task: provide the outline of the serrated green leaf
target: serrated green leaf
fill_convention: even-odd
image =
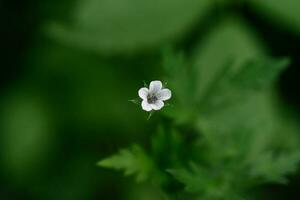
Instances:
[[[263,182],[268,182],[275,183],[273,182],[282,183],[287,183],[288,181],[285,175],[288,174],[294,173],[297,169],[298,165],[300,161],[300,151],[293,151],[295,152],[286,153],[278,155],[274,155],[274,153],[270,152],[263,153],[259,155],[258,156],[252,164],[254,165],[250,173],[253,178],[257,178]]]
[[[282,59],[277,59],[266,58],[262,59],[253,59],[247,61],[236,69],[231,68],[231,63],[227,64],[214,82],[212,87],[210,86],[209,90],[201,100],[199,106],[202,111],[206,111],[215,112],[216,109],[220,109],[231,104],[237,103],[250,96],[262,91],[263,90],[270,89],[277,80],[278,77],[281,73],[289,64],[289,59],[284,58]]]
[[[241,190],[237,190],[231,186],[230,178],[233,177],[227,177],[227,174],[222,171],[217,172],[217,173],[210,169],[200,167],[192,164],[190,170],[184,169],[168,170],[168,172],[172,174],[177,180],[185,185],[185,191],[196,194],[199,198],[197,199],[206,199],[215,200],[220,199],[227,200],[234,199],[238,200],[239,199],[244,199],[240,195]]]
[[[135,144],[132,148],[128,149],[124,149],[120,150],[119,154],[117,154],[102,160],[97,163],[98,166],[119,170],[123,170],[125,175],[125,176],[134,175],[136,176],[136,182],[140,182],[144,181],[148,179],[153,168],[152,162],[151,160],[142,149],[142,148],[136,145]]]
[[[203,39],[193,54],[193,58],[194,64],[189,64],[180,53],[179,55],[166,51],[164,64],[167,73],[171,81],[169,81],[174,94],[174,100],[176,103],[176,108],[165,109],[165,113],[175,119],[177,123],[184,123],[193,121],[197,117],[199,109],[203,109],[212,110],[206,105],[202,105],[208,102],[206,98],[212,94],[222,97],[222,95],[231,95],[231,93],[218,94],[216,90],[224,83],[224,78],[228,83],[229,75],[240,72],[240,68],[252,59],[257,59],[263,56],[265,51],[260,44],[257,38],[251,29],[245,25],[240,21],[229,19],[217,25],[208,36]],[[251,80],[247,79],[246,82]]]
[[[200,167],[194,167],[193,171],[189,171],[186,169],[168,170],[169,173],[173,175],[176,179],[185,185],[185,189],[190,192],[201,192],[205,191],[205,187],[213,180],[211,179],[210,179],[205,169],[201,169]]]
[[[267,88],[271,86],[281,73],[289,64],[290,63],[289,59],[285,58],[281,59],[273,59],[267,58],[269,59],[255,59],[249,61],[245,64],[246,65],[241,67],[235,72],[231,75],[232,77],[230,81],[232,83],[229,83],[235,87],[239,87],[244,90],[247,90],[252,89],[257,90]]]
[[[284,106],[273,92],[274,85],[279,75],[289,64],[289,59],[272,59],[265,57],[266,53],[259,45],[255,36],[243,25],[232,21],[223,24],[204,41],[195,55],[198,79],[199,109],[198,125],[199,131],[204,137],[204,143],[207,150],[206,162],[211,166],[224,169],[224,176],[232,177],[225,184],[232,184],[243,190],[247,181],[252,182],[257,178],[253,175],[249,175],[250,171],[257,172],[264,181],[270,180],[275,181],[284,181],[287,174],[294,171],[299,160],[298,153],[298,145],[292,144],[289,137],[294,138],[294,141],[298,141],[297,136],[298,129],[296,119],[287,114],[289,109]],[[267,155],[267,153],[285,155],[285,157],[274,157],[274,159],[261,159],[259,155]],[[232,173],[236,171],[237,177]],[[288,131],[283,131],[288,127]],[[244,176],[244,180],[239,179]],[[284,137],[287,133],[288,137]]]
[[[220,77],[227,71],[223,68],[228,66],[228,70],[236,70],[251,59],[257,59],[265,54],[265,49],[262,47],[260,42],[253,31],[242,22],[236,20],[231,19],[222,22],[205,38],[201,42],[194,53],[194,59],[197,72],[197,95],[199,99],[202,99]]]
[[[276,102],[278,97],[265,93],[259,92],[244,100],[235,104],[211,113],[199,120],[199,128],[201,129],[207,143],[209,144],[208,153],[209,160],[212,165],[222,165],[222,162],[229,159],[238,166],[243,167],[246,174],[251,173],[243,177],[253,181],[260,177],[260,182],[285,182],[288,174],[295,171],[300,160],[299,155],[299,140],[298,135],[299,131],[298,118],[291,113],[287,113],[289,109]]]

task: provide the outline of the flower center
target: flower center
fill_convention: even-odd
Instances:
[[[147,100],[149,104],[151,104],[155,103],[158,99],[155,95],[152,94],[151,96],[151,94],[147,96]]]

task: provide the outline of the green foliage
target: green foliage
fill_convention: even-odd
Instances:
[[[263,88],[270,88],[270,87],[274,81],[278,78],[279,74],[289,65],[289,59],[280,59],[276,60],[268,59],[267,60],[253,61],[246,63],[246,66],[244,66],[237,70],[232,76],[231,80],[229,80],[233,86],[238,87],[239,87],[244,90],[254,89],[255,90]]]
[[[215,200],[284,199],[292,191],[297,190],[300,158],[299,90],[298,85],[299,68],[300,8],[300,0],[75,0],[62,0],[24,1],[21,6],[14,1],[5,1],[1,5],[4,20],[2,24],[4,32],[1,44],[6,51],[1,63],[0,128],[0,199],[84,200],[97,198],[102,199],[135,200]],[[138,89],[152,80],[162,80],[172,91],[172,98],[166,102],[165,106],[147,121],[147,113],[127,100],[138,98]],[[113,174],[102,168],[113,169],[134,177],[139,184],[127,180],[121,181]],[[107,155],[113,149],[138,141],[138,145],[126,148],[111,156]],[[95,166],[95,161],[100,154],[104,156],[100,162]],[[270,189],[270,193],[261,195]]]
[[[215,109],[224,107],[227,104],[231,104],[238,103],[246,98],[252,98],[250,97],[257,94],[257,93],[272,89],[273,84],[277,79],[282,71],[287,67],[290,62],[288,58],[276,59],[265,58],[263,59],[258,59],[246,61],[242,64],[236,68],[234,68],[231,62],[225,65],[224,66],[220,73],[216,74],[216,79],[213,84],[211,84],[204,94],[200,100],[199,109],[211,111],[215,111]]]
[[[169,86],[173,92],[172,107],[168,108],[163,112],[171,121],[168,125],[160,126],[158,133],[151,140],[152,152],[149,157],[156,167],[154,174],[159,174],[160,178],[153,181],[155,185],[160,185],[170,198],[186,199],[186,194],[190,195],[188,199],[244,199],[250,197],[249,190],[254,187],[269,183],[287,183],[286,176],[295,172],[300,161],[299,138],[298,139],[299,127],[296,116],[290,108],[286,106],[278,96],[275,88],[279,75],[286,69],[290,62],[288,58],[273,58],[269,57],[256,38],[246,27],[236,20],[227,20],[214,29],[208,37],[203,40],[191,59],[181,53],[177,54],[168,49],[164,53],[164,60],[163,65],[166,71]],[[107,167],[119,169],[118,165],[108,163]]]
[[[171,108],[167,108],[163,111],[167,116],[171,117],[176,116],[175,122],[179,124],[184,123],[194,117],[194,108],[196,103],[195,99],[196,89],[196,75],[194,66],[187,62],[183,53],[175,53],[169,48],[163,50],[163,60],[162,64],[165,70],[166,74],[166,79],[169,87],[172,88],[172,94],[174,98],[172,100],[172,104],[177,106],[172,106]],[[188,104],[185,102],[189,102]]]
[[[169,41],[181,35],[199,18],[203,18],[213,2],[209,0],[183,0],[154,0],[150,1],[130,0],[123,1],[117,0],[80,0],[76,6],[74,17],[74,23],[68,26],[59,24],[52,24],[49,29],[53,36],[67,43],[83,48],[89,49],[107,54],[119,52],[137,51],[138,50],[155,46],[163,42]],[[188,12],[182,12],[182,10],[188,10]]]
[[[279,155],[274,155],[274,153],[268,152],[264,153],[260,155],[256,158],[255,166],[251,171],[251,176],[258,177],[259,179],[263,179],[263,181],[270,182],[287,183],[288,181],[285,175],[288,174],[294,173],[297,169],[297,167],[299,163],[300,158],[300,154],[299,150],[287,153],[283,153]]]
[[[198,193],[203,197],[209,199],[234,199],[240,197],[231,195],[243,194],[248,187],[267,182],[286,182],[285,175],[294,171],[299,162],[299,151],[297,145],[291,143],[290,138],[285,138],[286,134],[298,141],[297,134],[299,128],[294,117],[288,117],[290,120],[288,126],[283,118],[290,115],[290,113],[283,114],[283,106],[277,96],[270,92],[279,75],[287,66],[289,62],[286,58],[276,60],[267,58],[262,54],[252,57],[248,50],[243,55],[243,44],[247,44],[248,39],[238,40],[238,46],[231,45],[226,51],[236,55],[240,60],[230,60],[230,54],[225,53],[216,61],[211,58],[215,54],[213,50],[220,44],[224,45],[221,41],[228,41],[235,35],[227,33],[239,30],[239,35],[246,35],[241,27],[231,24],[210,39],[206,46],[201,47],[199,69],[203,77],[215,77],[209,82],[203,82],[200,91],[198,117],[196,124],[200,134],[204,137],[202,144],[206,154],[203,158],[204,162],[190,172],[185,169],[170,171],[178,180],[185,184],[188,191]],[[207,62],[214,70],[204,68],[202,63]],[[295,127],[288,132],[284,131],[286,126]],[[261,51],[253,49],[253,54]],[[219,66],[213,62],[220,62]],[[212,63],[207,58],[207,57],[213,60]]]
[[[136,145],[135,144],[132,148],[128,149],[124,149],[119,152],[119,154],[113,156],[105,159],[99,162],[98,161],[98,166],[109,168],[112,168],[118,170],[124,170],[124,174],[127,176],[132,175],[136,175],[136,180],[139,182],[147,180],[149,178],[150,174],[153,169],[152,162],[145,153],[142,149],[142,148]]]
[[[242,194],[238,194],[242,191],[238,189],[233,185],[231,183],[232,176],[228,176],[228,172],[224,174],[224,170],[217,173],[213,171],[208,170],[207,168],[203,168],[192,164],[190,170],[185,169],[169,170],[169,171],[174,177],[185,185],[185,190],[188,192],[198,194],[197,196],[201,197],[203,199],[234,199],[232,200],[244,199]]]
[[[0,157],[4,162],[3,166],[6,173],[13,179],[18,182],[28,182],[33,174],[37,176],[43,172],[44,164],[49,159],[49,155],[53,150],[52,144],[54,140],[53,136],[50,134],[54,131],[50,129],[52,120],[49,114],[50,113],[46,106],[45,102],[35,95],[37,94],[32,91],[28,91],[24,92],[19,89],[5,96],[3,103],[0,108],[1,112],[5,117],[1,116],[0,131],[1,145]],[[29,98],[28,94],[32,94]]]
[[[164,66],[170,66],[165,68],[170,80],[169,83],[174,92],[173,93],[179,97],[177,97],[176,108],[168,111],[168,115],[177,117],[174,119],[180,123],[191,119],[198,115],[199,105],[207,102],[206,98],[216,91],[219,86],[223,85],[225,79],[229,76],[235,76],[235,73],[239,73],[241,66],[245,65],[248,63],[261,58],[265,51],[256,37],[243,23],[237,20],[227,19],[214,28],[208,36],[202,40],[198,48],[197,45],[191,59],[188,64],[183,55],[177,55],[172,57],[169,53],[165,53],[165,57]],[[217,93],[218,96],[230,95],[232,93],[220,94]],[[201,109],[206,108],[204,105],[200,105]],[[225,73],[229,75],[224,76]]]
[[[277,0],[263,0],[265,1],[257,0],[249,0],[248,2],[260,13],[265,16],[266,16],[279,26],[287,28],[294,31],[299,34],[300,32],[300,17],[299,12],[300,2],[297,0],[285,0],[284,2]]]
[[[265,51],[255,33],[241,21],[232,19],[228,19],[223,21],[216,26],[214,28],[203,40],[195,49],[193,58],[197,71],[197,89],[197,95],[201,98],[210,86],[211,88],[214,83],[214,81],[218,80],[220,76],[223,76],[225,66],[229,64],[232,70],[236,70],[242,65],[250,60],[255,59],[259,59]]]

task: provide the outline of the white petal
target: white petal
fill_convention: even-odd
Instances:
[[[152,109],[156,110],[160,110],[164,105],[164,102],[160,100],[158,100],[154,103],[156,104],[150,104],[152,108]]]
[[[156,95],[159,100],[163,100],[164,101],[170,99],[172,95],[170,90],[168,89],[164,89],[160,90],[157,94],[158,95]]]
[[[162,85],[161,81],[152,81],[150,84],[149,88],[149,92],[153,94],[154,93],[158,92],[160,89],[161,91]]]
[[[144,88],[139,89],[138,93],[139,97],[143,99],[147,99],[147,98],[149,91],[148,89],[144,87]]]
[[[142,109],[149,112],[150,110],[151,112],[152,108],[150,104],[148,104],[147,100],[143,100],[141,106],[142,104]]]

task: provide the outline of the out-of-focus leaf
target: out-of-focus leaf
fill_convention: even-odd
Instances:
[[[27,94],[21,93],[11,95],[4,100],[1,109],[1,120],[2,118],[1,127],[1,151],[0,153],[4,163],[4,167],[10,176],[18,181],[24,181],[34,175],[38,176],[39,171],[49,157],[49,155],[53,142],[51,122],[48,109],[45,105],[35,94],[28,92]]]
[[[288,152],[290,153],[285,153],[277,155],[273,152],[266,152],[259,155],[258,156],[253,164],[254,165],[250,172],[253,177],[257,178],[263,182],[268,182],[275,183],[273,182],[282,183],[286,183],[289,181],[288,180],[285,176],[286,174],[290,174],[295,172],[297,170],[300,159],[300,151],[298,150],[299,151]]]
[[[233,159],[237,166],[241,165],[243,159],[246,164],[245,170],[249,169],[254,171],[256,174],[267,172],[266,174],[260,174],[264,181],[272,180],[273,182],[285,180],[285,176],[296,168],[299,158],[293,154],[297,154],[297,131],[299,132],[295,116],[291,114],[288,108],[278,100],[278,96],[271,92],[274,84],[282,70],[286,68],[289,61],[286,59],[269,59],[265,60],[260,58],[247,60],[233,68],[231,63],[225,65],[224,69],[220,69],[222,73],[218,73],[214,82],[209,85],[207,92],[201,99],[200,117],[198,126],[205,136],[206,140],[209,144],[209,159],[214,165],[222,163],[224,159]],[[259,157],[264,156],[269,154],[270,151],[272,155],[278,153],[286,156],[286,165],[282,165],[282,158],[275,155],[273,160]],[[269,174],[265,168],[272,169],[274,173]],[[248,178],[254,180],[255,176],[249,175]],[[291,143],[290,138],[294,138],[295,144]],[[289,134],[288,138],[283,136]],[[269,163],[260,162],[262,160]]]
[[[152,145],[152,149],[154,160],[155,160],[157,165],[163,170],[164,170],[171,167],[178,167],[183,165],[193,154],[191,149],[192,145],[189,145],[185,144],[186,138],[184,138],[184,135],[173,129],[169,129],[165,127],[159,125],[159,129],[155,135],[153,135],[151,143]]]
[[[199,108],[200,101],[204,101],[208,93],[213,93],[216,89],[217,85],[227,72],[236,73],[243,72],[238,68],[247,63],[252,59],[263,56],[265,50],[250,28],[245,25],[240,21],[229,19],[217,25],[208,36],[203,39],[199,45],[198,44],[192,58],[194,62],[193,64],[188,63],[181,54],[177,55],[169,51],[165,53],[164,65],[170,80],[170,87],[174,92],[174,100],[177,106],[168,108],[163,111],[169,116],[174,118],[179,123],[191,121],[197,117]],[[254,69],[252,73],[256,72]]]
[[[198,88],[197,92],[198,98],[202,98],[214,83],[216,81],[225,73],[224,68],[229,64],[231,70],[236,70],[246,62],[252,59],[258,59],[265,51],[260,42],[257,38],[255,34],[252,30],[241,22],[236,20],[230,19],[221,23],[205,38],[203,40],[196,49],[194,55],[195,65],[197,72],[197,81],[198,79],[197,88]]]
[[[194,99],[195,81],[196,78],[195,75],[193,66],[187,62],[187,59],[183,53],[177,53],[172,50],[173,49],[168,48],[163,51],[163,62],[162,64],[165,70],[166,77],[168,86],[172,88],[173,93],[173,97],[177,100],[176,105],[176,106],[180,105],[184,105],[188,101],[192,104],[192,100]]]
[[[223,71],[209,88],[206,94],[200,100],[199,107],[204,107],[201,111],[208,110],[215,112],[215,109],[220,109],[231,104],[237,103],[245,98],[249,98],[250,95],[254,95],[258,92],[263,90],[270,89],[276,81],[281,72],[287,67],[289,63],[289,59],[284,58],[282,59],[277,59],[266,58],[262,59],[250,60],[241,65],[236,69],[231,68],[232,65],[230,63],[225,66]]]
[[[185,184],[185,189],[190,192],[202,192],[204,191],[206,186],[210,184],[213,180],[209,178],[209,176],[206,170],[194,165],[193,166],[193,170],[189,171],[186,169],[168,170],[168,172],[172,174],[176,179]]]
[[[227,174],[221,171],[219,173],[215,173],[211,170],[192,164],[190,170],[184,169],[180,169],[168,170],[176,179],[185,185],[185,191],[193,193],[199,195],[199,199],[213,199],[211,200],[222,199],[227,200],[231,199],[237,200],[244,199],[238,194],[241,190],[229,191],[233,189],[230,184],[232,183],[227,179],[232,177],[226,177]]]
[[[153,165],[151,160],[141,148],[140,146],[134,145],[133,147],[129,149],[125,149],[121,150],[119,154],[117,154],[105,159],[98,162],[98,166],[115,169],[118,170],[124,170],[124,174],[127,176],[132,175],[136,175],[136,179],[138,183],[139,182],[147,180],[150,176],[150,174],[153,169]]]
[[[278,96],[273,93],[274,84],[282,71],[289,63],[288,59],[270,59],[265,57],[266,53],[250,30],[235,21],[231,21],[221,25],[203,42],[195,55],[197,75],[198,98],[199,106],[197,127],[203,138],[203,144],[206,148],[206,155],[200,168],[214,169],[208,172],[209,180],[214,180],[216,174],[222,173],[216,182],[220,186],[209,188],[214,184],[200,182],[205,179],[205,173],[196,170],[192,173],[186,170],[172,174],[187,186],[188,191],[195,193],[202,193],[209,196],[221,192],[222,197],[229,196],[235,191],[243,191],[248,187],[247,182],[251,183],[259,178],[263,181],[284,182],[287,174],[294,172],[299,161],[298,151],[299,140],[297,134],[299,127],[297,121],[291,110],[279,101]],[[269,152],[273,157],[268,157]],[[264,156],[270,158],[264,160]],[[293,143],[290,138],[293,138]]]
[[[274,23],[276,23],[282,27],[289,28],[289,29],[298,32],[296,33],[300,33],[300,14],[299,16],[300,8],[300,2],[297,0],[286,0],[282,1],[278,0],[248,0],[249,4],[252,4],[255,9],[258,10],[258,13],[268,17],[273,20]]]
[[[66,26],[59,24],[52,24],[49,29],[52,35],[65,42],[84,48],[102,52],[106,54],[116,52],[123,52],[134,51],[154,46],[179,36],[198,20],[202,18],[210,7],[213,2],[209,0],[154,0],[149,1],[133,0],[80,0],[75,11],[74,22],[73,26]]]
[[[229,159],[238,166],[242,167],[245,174],[244,179],[249,179],[253,181],[258,179],[262,182],[285,182],[288,174],[295,171],[300,160],[299,153],[299,140],[298,136],[299,132],[298,118],[292,113],[290,113],[291,110],[285,106],[279,101],[277,96],[267,91],[253,93],[246,98],[229,106],[212,111],[208,114],[201,116],[198,125],[204,136],[206,141],[209,145],[208,152],[209,162],[213,165],[219,165],[225,160]]]
[[[33,48],[30,54],[27,65],[28,68],[33,68],[32,73],[41,90],[47,90],[49,97],[56,105],[61,112],[61,120],[75,120],[77,125],[95,129],[109,129],[114,132],[124,133],[124,130],[133,133],[142,127],[145,122],[140,106],[134,105],[127,100],[137,97],[138,86],[142,83],[142,80],[137,81],[138,73],[134,65],[127,63],[118,64],[105,61],[97,55],[85,53],[63,46],[51,43],[44,42],[39,44],[37,48]],[[87,135],[86,131],[83,135]]]
[[[163,110],[163,113],[170,117],[175,118],[177,124],[182,124],[187,121],[188,121],[194,117],[194,107],[196,104],[195,100],[196,84],[196,79],[197,77],[195,71],[194,66],[187,62],[187,59],[183,53],[177,53],[167,47],[163,53],[163,61],[162,65],[165,70],[167,83],[169,88],[171,88],[172,92],[171,106]]]
[[[230,76],[232,76],[231,80],[229,80],[234,87],[239,87],[244,90],[259,90],[263,89],[268,88],[276,81],[278,77],[281,73],[283,69],[286,69],[289,64],[289,59],[283,58],[285,59],[267,59],[263,60],[259,59],[255,60],[251,60],[235,72]]]
[[[250,147],[248,152],[246,152],[246,163],[250,168],[250,176],[255,179],[256,178],[263,182],[270,182],[287,183],[286,175],[290,174],[295,172],[300,161],[299,136],[300,131],[299,116],[290,108],[282,103],[276,95],[272,94],[265,94],[265,98],[258,102],[254,102],[252,107],[254,110],[256,105],[265,107],[265,111],[259,114],[258,119],[254,119],[251,121],[256,121],[260,123],[256,128],[254,133],[249,137],[249,141],[248,143]]]

